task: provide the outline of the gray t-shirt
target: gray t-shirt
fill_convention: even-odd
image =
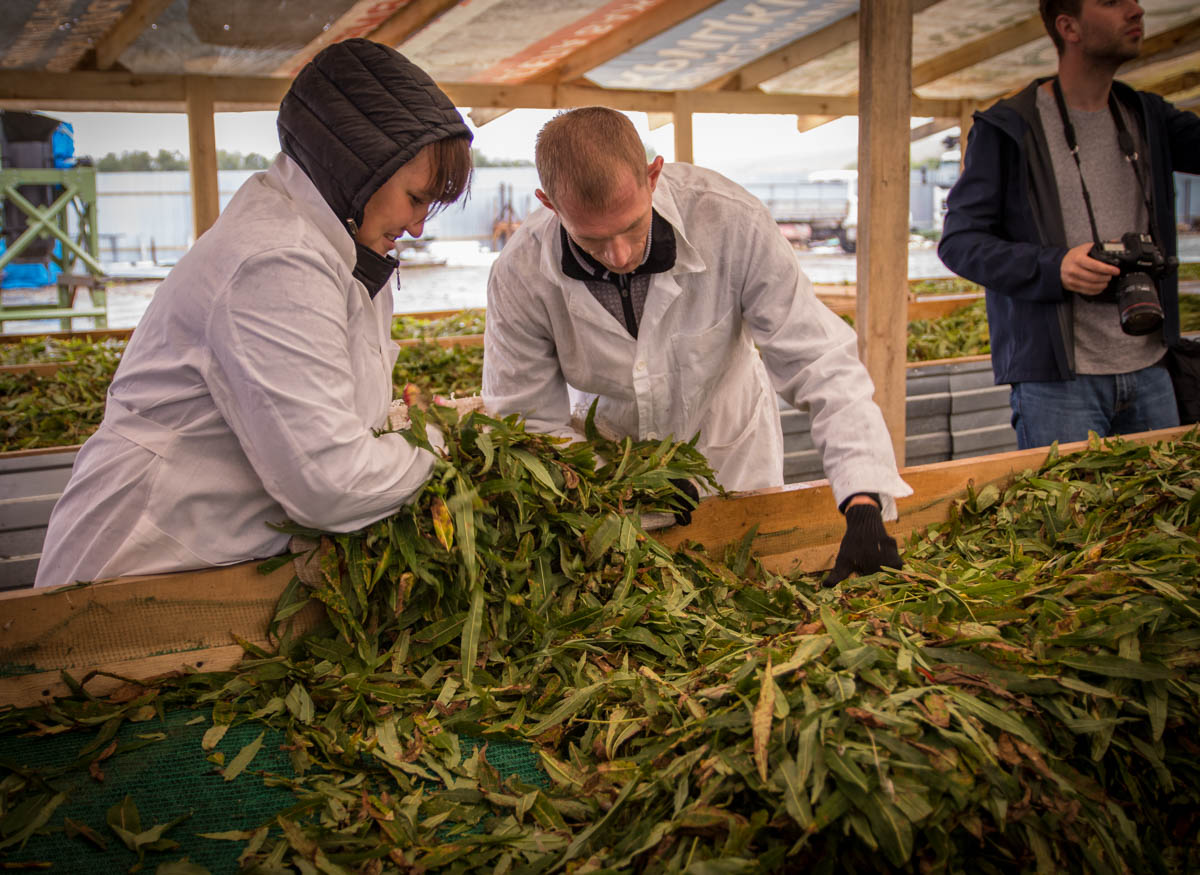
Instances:
[[[1116,240],[1129,231],[1145,233],[1149,227],[1144,198],[1133,170],[1119,148],[1116,126],[1108,108],[1093,112],[1068,108],[1078,144],[1083,176],[1087,183],[1100,240]],[[1074,304],[1074,329],[1076,372],[1084,374],[1128,373],[1155,364],[1166,351],[1161,331],[1145,336],[1130,336],[1121,331],[1116,302],[1096,302],[1076,294]],[[1080,175],[1066,142],[1061,119],[1052,91],[1038,88],[1037,105],[1050,150],[1062,210],[1068,248],[1093,240],[1080,182]],[[1143,151],[1136,123],[1122,106],[1123,120]]]

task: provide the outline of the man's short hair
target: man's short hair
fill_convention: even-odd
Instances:
[[[1065,14],[1075,18],[1080,16],[1083,0],[1039,0],[1039,10],[1044,26],[1053,42],[1059,56],[1063,54],[1065,46],[1061,36],[1057,31],[1056,22],[1059,15]]]
[[[561,112],[544,125],[537,137],[535,147],[535,162],[542,188],[551,202],[557,204],[563,197],[584,208],[599,209],[607,207],[615,191],[615,185],[622,169],[630,170],[639,184],[646,184],[646,151],[633,124],[624,114],[606,107],[588,106]]]

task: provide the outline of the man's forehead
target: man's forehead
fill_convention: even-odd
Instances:
[[[651,199],[648,191],[643,191],[640,197],[598,208],[571,210],[559,210],[560,215],[569,232],[577,238],[599,239],[611,237],[634,230],[640,225],[644,223],[651,213]]]
[[[576,226],[584,234],[584,227],[604,230],[611,234],[626,230],[626,225],[634,225],[643,216],[649,212],[652,196],[646,180],[636,178],[630,170],[624,168],[622,176],[615,180],[610,195],[602,205],[588,204],[566,193],[556,205],[568,224]],[[598,232],[595,236],[606,236]]]

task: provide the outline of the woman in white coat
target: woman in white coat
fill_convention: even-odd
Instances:
[[[351,531],[383,517],[416,495],[433,469],[434,457],[395,434],[374,434],[384,425],[392,396],[391,373],[398,349],[390,337],[395,261],[388,254],[404,232],[419,237],[429,210],[459,199],[470,179],[470,132],[453,105],[425,73],[390,48],[358,38],[329,46],[301,71],[282,102],[278,122],[282,151],[269,170],[248,179],[210,230],[202,236],[161,284],[129,343],[108,394],[105,419],[77,456],[71,479],[52,515],[36,580],[39,588],[128,575],[205,568],[284,553],[289,538],[269,526],[287,520],[328,531]]]

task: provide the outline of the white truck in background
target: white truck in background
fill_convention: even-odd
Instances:
[[[751,183],[744,186],[759,198],[768,208],[786,239],[795,246],[804,247],[835,238],[846,253],[854,253],[856,248],[858,203],[857,188],[857,170],[814,170],[804,182]]]

